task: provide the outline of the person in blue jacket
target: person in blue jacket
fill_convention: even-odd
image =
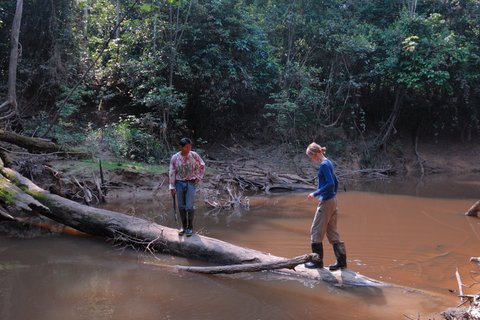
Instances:
[[[315,197],[319,200],[315,216],[312,223],[311,230],[311,244],[312,252],[318,254],[320,258],[318,261],[304,263],[306,268],[323,268],[323,239],[326,235],[328,240],[333,246],[334,253],[337,259],[336,263],[329,266],[329,270],[333,271],[345,268],[347,267],[347,261],[345,245],[340,239],[340,236],[337,230],[337,220],[338,212],[336,195],[338,187],[338,179],[335,173],[332,162],[325,156],[326,148],[316,143],[311,143],[306,150],[307,156],[313,161],[320,164],[317,175],[318,183],[317,191],[308,194],[308,199],[312,201]]]

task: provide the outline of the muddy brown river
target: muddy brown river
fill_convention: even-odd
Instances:
[[[17,239],[0,236],[0,320],[133,319],[137,320],[164,319],[278,319],[441,319],[438,312],[459,304],[456,269],[467,286],[480,281],[480,267],[468,261],[473,256],[480,256],[480,219],[464,216],[464,212],[480,198],[480,176],[431,178],[422,181],[378,181],[355,183],[342,183],[339,195],[339,231],[346,244],[350,269],[369,277],[396,285],[391,288],[344,288],[316,282],[287,279],[269,272],[229,275],[202,275],[176,271],[171,265],[199,265],[203,262],[165,255],[155,255],[113,245],[101,239],[83,236],[54,235],[28,239]],[[266,196],[251,196],[249,210],[240,210],[225,214],[199,208],[196,220],[197,231],[201,234],[284,257],[293,257],[309,252],[309,229],[316,203],[306,199],[307,193],[285,193]],[[135,214],[174,227],[170,202],[160,199],[134,200],[109,202],[107,208]],[[325,264],[334,262],[333,249],[325,242]],[[479,293],[479,285],[463,289],[467,294]]]

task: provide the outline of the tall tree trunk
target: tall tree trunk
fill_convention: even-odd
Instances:
[[[12,26],[11,39],[11,48],[9,64],[8,91],[7,97],[5,102],[0,106],[0,112],[4,113],[0,118],[2,120],[10,119],[14,117],[18,117],[18,111],[16,91],[16,79],[18,60],[19,37],[23,7],[23,0],[17,0],[16,10]]]
[[[120,15],[120,0],[117,0],[116,5],[116,25],[118,25],[119,27],[121,18]],[[118,26],[115,31],[115,39],[119,39],[120,37],[120,29]]]
[[[173,85],[173,76],[174,72],[177,62],[177,55],[178,47],[181,42],[186,25],[187,25],[193,1],[190,0],[187,11],[185,14],[185,18],[182,24],[180,13],[181,13],[181,9],[180,4],[176,4],[176,9],[174,13],[174,5],[169,3],[169,22],[170,26],[168,35],[167,42],[169,46],[169,79],[168,83],[171,88]]]
[[[177,55],[178,47],[181,42],[186,25],[187,25],[193,1],[190,0],[188,6],[183,23],[181,20],[181,10],[180,4],[176,4],[170,3],[168,7],[169,27],[166,36],[166,41],[168,45],[168,61],[169,67],[168,86],[173,89],[173,78],[177,62]],[[169,150],[168,133],[168,127],[170,112],[170,105],[164,104],[166,105],[160,106],[162,109],[162,133],[164,142]],[[174,6],[176,6],[176,10],[174,10]]]
[[[396,96],[393,109],[387,121],[382,127],[380,131],[381,136],[380,141],[380,145],[383,146],[383,149],[386,150],[386,146],[388,141],[394,132],[395,130],[395,123],[398,118],[403,103],[404,95],[404,90],[402,86],[398,86],[396,90]]]
[[[413,18],[415,16],[416,12],[417,4],[417,0],[408,0],[407,2],[409,14],[410,18]]]
[[[155,13],[154,20],[153,28],[152,43],[152,50],[155,54],[157,50],[157,48],[156,50],[157,34],[158,15],[156,14]]]
[[[83,17],[84,21],[83,30],[84,34],[85,44],[88,44],[88,40],[87,42],[88,36],[88,0],[86,0],[84,5],[83,8]]]

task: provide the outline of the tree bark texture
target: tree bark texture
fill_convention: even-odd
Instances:
[[[8,83],[8,92],[6,100],[0,107],[0,112],[8,113],[0,118],[5,119],[13,117],[18,115],[17,107],[16,86],[16,79],[18,60],[18,56],[19,38],[22,14],[23,10],[23,0],[17,0],[16,9],[14,19],[12,24],[11,39],[11,48],[9,64]]]
[[[207,261],[212,263],[228,265],[257,264],[273,264],[284,263],[286,259],[255,250],[241,247],[216,239],[196,234],[188,238],[179,236],[176,229],[170,228],[135,217],[112,211],[83,205],[51,193],[37,186],[14,170],[2,166],[0,191],[4,194],[16,194],[12,197],[0,197],[0,201],[6,209],[15,205],[18,209],[41,215],[85,233],[108,238],[159,252]],[[326,268],[316,269],[308,269],[300,264],[295,270],[283,269],[276,271],[285,276],[296,278],[323,281],[337,285],[348,286],[374,287],[389,286],[388,284],[371,279],[346,269],[341,271],[331,272]],[[284,266],[288,268],[292,266]]]

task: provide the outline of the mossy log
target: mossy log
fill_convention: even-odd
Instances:
[[[154,251],[196,259],[223,265],[236,265],[258,263],[263,264],[284,262],[285,258],[271,255],[263,252],[238,246],[216,239],[196,234],[188,238],[179,236],[176,229],[169,228],[149,221],[117,212],[88,206],[66,199],[42,189],[12,169],[1,167],[2,183],[0,187],[10,197],[0,199],[4,208],[8,209],[14,206],[21,210],[25,210],[45,216],[55,221],[88,234],[104,237],[141,247]],[[286,269],[275,270],[284,276],[305,279],[323,281],[337,285],[350,286],[373,287],[390,286],[388,284],[365,277],[347,269],[339,271],[331,272],[326,268],[316,269],[308,269],[301,264],[294,270]]]

